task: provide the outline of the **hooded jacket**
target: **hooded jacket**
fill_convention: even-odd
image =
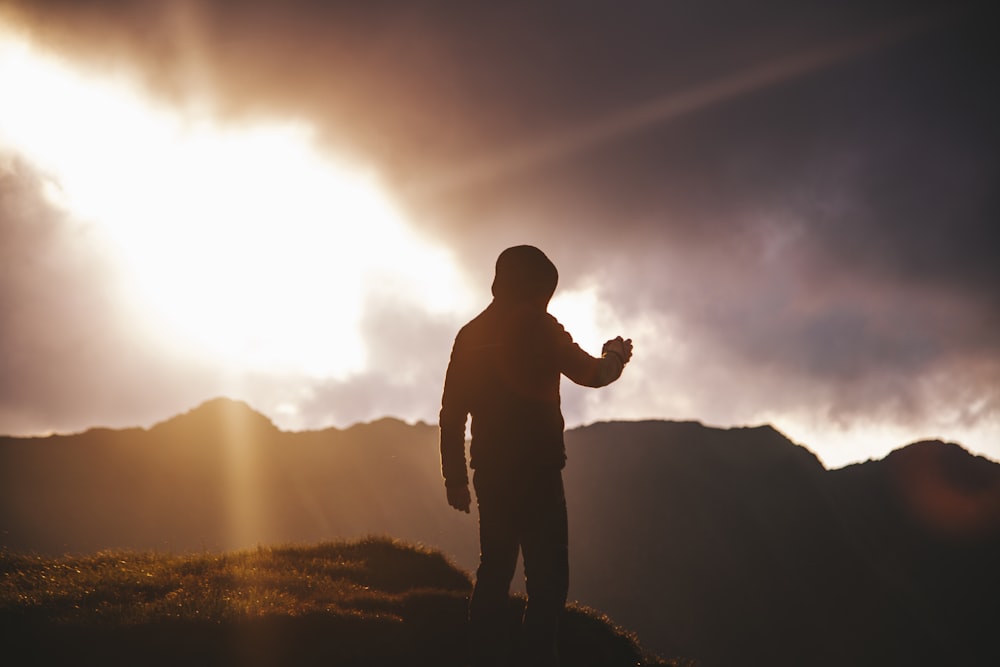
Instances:
[[[521,246],[506,250],[498,260],[493,303],[457,333],[446,376],[439,422],[442,469],[447,485],[467,484],[465,437],[467,418],[472,415],[470,465],[476,470],[513,473],[536,467],[562,468],[566,461],[559,387],[562,374],[581,386],[600,387],[618,379],[624,363],[613,353],[597,359],[581,349],[545,307],[555,288],[555,268],[535,247]],[[510,252],[529,247],[511,261]]]

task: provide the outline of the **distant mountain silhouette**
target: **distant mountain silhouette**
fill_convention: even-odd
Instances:
[[[827,472],[814,455],[769,427],[716,429],[698,423],[651,422],[600,423],[568,432],[566,481],[571,525],[571,597],[609,614],[616,622],[637,632],[644,645],[665,655],[698,658],[702,665],[1000,665],[1000,643],[996,639],[1000,578],[1000,466],[950,443],[917,442],[882,459]],[[386,534],[442,549],[468,570],[475,566],[477,547],[473,520],[447,507],[440,478],[436,426],[387,419],[346,428],[286,434],[244,403],[218,399],[148,429],[92,430],[81,434],[43,438],[0,438],[0,545],[45,553],[90,552],[110,547],[186,551]]]
[[[698,656],[710,665],[863,665],[1000,664],[1000,646],[995,637],[1000,591],[1000,465],[972,456],[958,446],[934,442],[916,443],[882,460],[827,472],[813,455],[769,427],[721,430],[691,424],[649,423],[598,424],[571,432],[570,443],[574,581],[586,583],[587,599],[666,654]]]

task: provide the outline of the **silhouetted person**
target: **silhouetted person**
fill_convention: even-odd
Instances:
[[[556,630],[568,593],[568,545],[566,505],[561,472],[566,460],[559,389],[562,374],[581,385],[599,388],[616,380],[633,353],[631,341],[618,337],[605,343],[601,359],[584,352],[546,308],[559,280],[556,268],[540,249],[524,245],[505,249],[497,259],[492,304],[459,331],[455,341],[445,382],[440,417],[442,466],[449,505],[469,513],[471,501],[465,455],[465,428],[468,415],[472,415],[470,461],[479,512],[481,556],[469,609],[472,658],[474,666],[511,664],[511,639],[506,632],[509,589],[520,550],[523,555],[528,601],[522,621],[523,659],[512,664],[557,666]]]

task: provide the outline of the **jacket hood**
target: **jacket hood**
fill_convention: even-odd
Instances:
[[[497,259],[495,276],[492,286],[492,294],[498,301],[519,302],[539,302],[546,305],[554,293],[558,282],[558,273],[556,267],[540,249],[529,245],[520,245],[505,249]]]

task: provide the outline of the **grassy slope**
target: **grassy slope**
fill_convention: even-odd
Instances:
[[[465,652],[465,606],[471,580],[438,553],[380,537],[360,541],[268,548],[224,554],[171,555],[123,552],[57,559],[0,553],[0,634],[8,664],[283,665],[463,665]],[[639,664],[643,659],[634,638],[590,610],[570,608],[564,621],[563,652],[566,665],[610,667]],[[521,601],[512,599],[512,618],[516,618]],[[646,664],[668,664],[647,659]]]

